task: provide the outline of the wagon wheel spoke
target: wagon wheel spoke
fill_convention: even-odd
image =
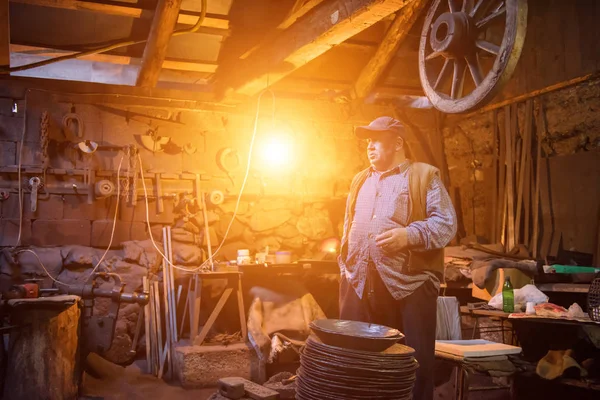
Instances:
[[[473,9],[474,6],[473,1],[474,0],[463,0],[462,11],[463,12],[467,14],[471,14],[470,13]]]
[[[454,67],[452,83],[451,94],[451,99],[456,99],[462,97],[466,67],[465,59],[454,59]]]
[[[485,28],[488,24],[497,18],[505,14],[506,12],[506,8],[504,4],[500,7],[500,8],[496,10],[491,14],[477,22],[476,24],[476,28],[480,30]]]
[[[426,60],[430,60],[438,57],[442,55],[442,53],[440,52],[433,52],[427,56],[426,59]]]
[[[483,75],[477,54],[473,53],[465,57],[471,74],[471,75],[476,86],[479,86],[483,80]]]
[[[451,65],[453,64],[450,59],[446,58],[444,62],[443,66],[435,82],[434,87],[433,85],[434,90],[437,90],[440,85],[441,84],[446,80],[451,69]]]
[[[478,0],[478,1],[469,14],[470,18],[475,18],[479,15],[486,15],[490,8],[495,2],[492,0]],[[501,1],[501,5],[505,2]]]
[[[477,40],[476,43],[476,47],[489,53],[494,55],[498,55],[500,51],[500,46],[496,45],[493,43],[483,40]]]
[[[528,0],[431,0],[431,6],[423,24],[419,48],[419,75],[425,93],[435,108],[446,113],[460,113],[479,108],[493,98],[514,72],[516,63],[521,55],[527,26]]]
[[[457,0],[448,0],[449,9],[451,13],[457,12],[459,11],[459,7],[457,6],[455,2]]]

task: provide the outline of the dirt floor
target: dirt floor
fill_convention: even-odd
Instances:
[[[108,363],[100,359],[94,359],[89,362],[94,368],[96,377],[85,372],[80,400],[143,400],[156,399],[179,400],[206,400],[214,393],[216,389],[206,389],[186,390],[180,387],[177,382],[170,383],[166,382],[146,373],[146,362],[140,360],[125,368]]]

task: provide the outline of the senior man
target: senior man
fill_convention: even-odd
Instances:
[[[347,201],[343,236],[338,260],[341,272],[340,293],[340,318],[381,324],[396,328],[405,334],[407,345],[415,349],[415,356],[420,364],[414,391],[414,400],[429,400],[433,398],[433,369],[435,347],[437,298],[444,267],[443,249],[456,234],[456,213],[436,167],[407,159],[405,149],[405,127],[396,119],[389,117],[379,117],[366,126],[356,128],[355,133],[358,138],[367,141],[367,156],[371,166],[356,175],[353,179]]]

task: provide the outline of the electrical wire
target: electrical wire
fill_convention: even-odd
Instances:
[[[20,244],[22,235],[23,215],[23,201],[22,178],[22,162],[24,142],[26,132],[27,128],[27,100],[30,90],[28,89],[25,94],[24,99],[24,116],[23,127],[20,145],[19,151],[18,172],[18,185],[19,207],[19,228],[17,240],[15,246],[17,248]]]
[[[224,244],[238,212],[243,192],[247,183],[251,166],[252,157],[255,140],[257,134],[261,100],[265,92],[269,92],[272,97],[272,123],[274,123],[275,95],[270,89],[265,89],[258,97],[253,132],[250,142],[246,170],[238,196],[232,217],[226,229],[220,244],[210,257],[206,260],[198,267],[192,268],[188,268],[177,266],[171,262],[159,248],[154,240],[150,223],[149,213],[148,194],[145,182],[142,161],[141,157],[138,152],[140,172],[144,193],[146,212],[146,219],[149,235],[154,248],[170,266],[176,269],[190,273],[196,272],[200,270],[206,269],[212,264],[214,259]]]
[[[149,209],[149,204],[147,186],[145,182],[144,174],[141,156],[138,151],[138,162],[140,170],[140,176],[144,192],[144,193],[146,220],[149,235],[154,248],[167,263],[172,267],[178,270],[189,272],[194,272],[200,268],[198,267],[187,268],[185,267],[177,266],[171,262],[168,258],[159,248],[156,243],[152,233],[152,229],[150,224]]]
[[[257,133],[260,110],[261,99],[265,92],[269,92],[272,97],[272,125],[274,122],[275,100],[275,94],[269,89],[267,89],[262,91],[258,97],[252,137],[251,137],[248,155],[247,165],[244,177],[236,203],[233,214],[221,241],[218,247],[213,253],[201,266],[201,268],[206,268],[207,266],[212,264],[214,259],[224,244],[228,236],[230,230],[237,215],[239,208],[243,192],[247,183],[251,166],[254,145]]]
[[[23,249],[18,251],[17,251],[16,255],[17,254],[28,252],[33,254],[36,258],[39,264],[45,272],[48,277],[53,281],[58,284],[69,287],[74,286],[60,281],[56,278],[53,277],[49,272],[41,260],[38,254],[32,250],[30,249]]]
[[[113,223],[110,240],[108,245],[105,251],[88,276],[88,278],[92,276],[96,271],[104,259],[111,247],[113,242],[117,219],[120,200],[120,183],[117,186],[117,202],[114,215]],[[74,286],[63,282],[62,282],[56,278],[51,275],[41,260],[38,254],[34,251],[30,249],[17,250],[16,254],[20,254],[26,252],[33,254],[36,258],[39,264],[50,279],[56,283],[65,286],[69,287]],[[117,174],[117,182],[121,181],[120,180],[120,174],[122,163],[124,156],[122,156],[118,167]],[[21,220],[22,223],[22,217]]]
[[[8,74],[40,67],[66,60],[81,58],[87,56],[107,52],[118,48],[127,47],[147,42],[148,38],[141,40],[132,40],[122,41],[99,48],[61,56],[24,65],[13,67],[6,67],[0,68],[0,74]],[[197,32],[200,28],[206,16],[207,0],[201,0],[201,12],[198,21],[192,27],[173,32],[171,37]]]
[[[92,276],[98,268],[106,256],[112,245],[114,238],[114,234],[115,232],[118,213],[120,201],[120,174],[122,163],[124,158],[124,154],[120,160],[117,172],[117,189],[116,204],[111,235],[108,246],[105,251],[88,276],[88,278]]]

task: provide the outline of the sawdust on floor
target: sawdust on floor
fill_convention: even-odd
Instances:
[[[182,400],[207,400],[216,390],[216,388],[187,390],[179,386],[178,382],[166,382],[146,373],[146,362],[140,360],[125,368],[103,362],[99,367],[96,359],[94,369],[99,372],[98,377],[94,377],[88,373],[84,374],[80,400],[147,400],[151,399]]]

